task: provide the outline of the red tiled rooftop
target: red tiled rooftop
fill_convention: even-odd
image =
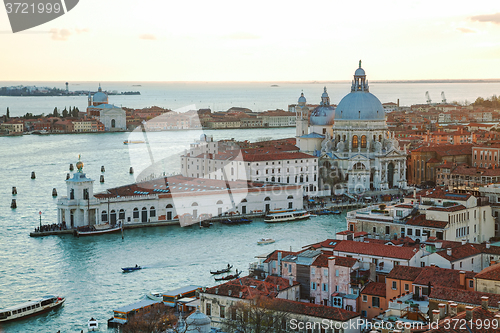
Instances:
[[[436,252],[437,254],[450,261],[454,261],[472,256],[474,256],[481,253],[481,251],[480,250],[475,248],[475,246],[469,243],[464,245],[449,249],[451,250],[451,255],[448,255],[448,250],[446,249]]]
[[[447,301],[451,300],[456,302],[465,304],[470,305],[481,305],[481,297],[485,296],[489,298],[488,303],[490,307],[498,308],[498,303],[500,300],[500,295],[496,294],[460,289],[444,287],[438,288],[432,288],[430,298],[441,301]]]
[[[342,252],[346,253],[371,255],[375,256],[393,258],[406,259],[410,259],[416,255],[417,249],[408,247],[399,247],[390,245],[386,245],[374,243],[369,243],[353,241],[346,240],[348,241],[343,241],[335,247],[334,252]]]
[[[418,285],[426,286],[430,283],[432,287],[447,287],[460,288],[460,271],[456,270],[436,267],[426,266],[419,275],[412,283]],[[474,277],[476,273],[467,271],[465,273],[465,277],[470,279]]]
[[[500,281],[500,264],[496,264],[491,266],[484,269],[476,275],[477,280],[478,279],[484,279],[489,280]]]
[[[382,297],[386,297],[386,284],[381,282],[370,282],[362,289],[361,294],[377,296]]]
[[[398,265],[399,266],[394,266],[390,273],[387,275],[387,279],[388,278],[400,280],[414,281],[419,275],[422,272],[423,268],[419,267],[408,266],[404,266]]]

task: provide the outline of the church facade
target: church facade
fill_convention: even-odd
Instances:
[[[122,131],[126,130],[126,112],[121,108],[109,103],[107,94],[103,92],[101,87],[99,84],[98,92],[92,96],[89,92],[88,100],[87,115],[94,118],[98,119],[104,126],[106,131]]]
[[[297,143],[301,151],[308,152],[320,157],[320,188],[324,189],[331,188],[333,193],[345,192],[350,193],[361,193],[372,190],[386,190],[394,188],[406,188],[406,147],[400,147],[399,143],[387,126],[384,109],[378,98],[369,92],[368,82],[360,60],[360,65],[355,72],[350,93],[343,98],[333,112],[325,89],[320,106],[310,114],[308,133],[304,128],[304,124],[297,122],[297,127],[302,126],[297,132]]]

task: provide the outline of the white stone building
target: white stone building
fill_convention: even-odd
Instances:
[[[75,173],[71,179],[67,180],[67,196],[58,199],[58,223],[65,223],[68,228],[106,223],[115,224],[147,223],[176,220],[182,217],[181,225],[202,220],[229,212],[245,214],[258,213],[271,210],[292,209],[303,209],[302,187],[298,185],[267,185],[243,181],[229,181],[178,176],[166,177],[109,189],[104,193],[93,194],[93,180],[89,178],[81,171],[83,163],[79,162],[79,171]]]
[[[318,188],[318,158],[314,156],[297,151],[286,146],[268,146],[260,148],[240,148],[235,141],[224,141],[214,142],[211,136],[202,135],[199,141],[192,144],[181,157],[181,174],[188,177],[235,181],[240,180],[246,180],[254,182],[263,182],[275,184],[297,184],[303,187],[303,195],[319,196],[325,194]]]

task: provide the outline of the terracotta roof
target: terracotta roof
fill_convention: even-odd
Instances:
[[[335,266],[352,267],[355,265],[358,260],[354,258],[338,256],[336,256],[335,259]]]
[[[413,209],[414,207],[413,205],[407,204],[399,204],[394,207],[401,208],[406,208]]]
[[[436,300],[441,300],[446,301],[451,300],[459,303],[475,305],[481,305],[481,297],[485,296],[489,298],[488,301],[489,306],[496,308],[498,308],[498,303],[500,300],[500,295],[496,294],[473,291],[453,288],[443,287],[438,288],[433,288],[429,297]]]
[[[356,312],[345,310],[341,308],[334,307],[317,304],[294,301],[282,299],[273,299],[271,305],[272,309],[278,309],[281,311],[313,317],[343,322],[348,321],[359,316]]]
[[[273,276],[269,276],[263,281],[254,279],[247,276],[224,283],[223,284],[206,289],[205,293],[210,294],[233,297],[241,299],[252,299],[259,296],[276,297],[279,291],[286,289],[290,287],[290,281],[284,278]],[[292,285],[298,285],[299,283],[295,281]]]
[[[300,253],[300,251],[298,252],[284,251],[278,250],[274,250],[264,261],[264,263],[268,263],[272,261],[277,261],[278,259],[278,252],[281,252],[282,254],[282,258],[283,258],[289,255],[296,255]]]
[[[328,267],[328,258],[331,257],[331,254],[327,254],[323,253],[317,257],[314,261],[312,265],[318,267]]]
[[[438,211],[453,212],[462,210],[466,209],[466,207],[462,205],[453,205],[455,206],[441,207],[432,207],[428,208],[428,210],[433,211]]]
[[[425,215],[421,214],[413,217],[406,221],[406,225],[428,227],[439,228],[443,229],[444,228],[448,225],[448,221],[427,220]]]
[[[396,246],[373,243],[369,243],[353,241],[346,240],[348,241],[343,241],[335,247],[334,251],[357,254],[363,254],[376,256],[383,257],[403,259],[409,260],[409,259],[413,258],[418,250],[416,248],[406,247],[400,247]]]
[[[441,156],[445,156],[468,155],[472,155],[472,144],[462,144],[460,145],[436,145],[417,148],[411,152],[436,152],[437,155]]]
[[[386,297],[386,284],[381,282],[370,282],[362,289],[361,294],[371,295],[375,296]]]
[[[406,266],[397,265],[399,266],[394,266],[390,273],[387,276],[387,278],[395,279],[400,280],[414,281],[424,269],[420,267]]]
[[[475,248],[472,244],[468,243],[468,244],[463,245],[453,248],[451,248],[451,255],[448,255],[448,250],[446,249],[437,252],[435,253],[450,261],[454,261],[462,259],[482,253],[479,249]]]
[[[478,279],[484,279],[489,280],[500,281],[500,264],[496,264],[491,266],[484,269],[476,275],[477,280]]]
[[[427,286],[430,282],[432,287],[447,287],[460,288],[460,271],[456,270],[436,267],[426,266],[419,275],[413,282],[413,284]],[[465,277],[470,279],[474,277],[476,273],[467,271],[465,273]]]
[[[339,244],[343,242],[342,240],[330,239],[326,239],[326,240],[321,242],[308,245],[307,245],[302,248],[312,248],[316,249],[323,248],[335,249]]]

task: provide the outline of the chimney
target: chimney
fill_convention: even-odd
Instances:
[[[489,249],[491,246],[490,242],[487,242],[486,244],[486,248]]]
[[[461,271],[459,272],[460,278],[460,286],[465,288],[465,271]]]
[[[474,307],[470,306],[466,306],[466,321],[472,320],[473,312]]]
[[[440,310],[432,310],[431,322],[438,322],[439,320]]]
[[[488,310],[488,302],[489,298],[486,296],[482,296],[481,299],[481,306],[484,310]]]
[[[399,97],[397,100],[397,107],[399,108],[400,105],[399,101]]]
[[[407,323],[407,324],[404,325],[404,331],[402,332],[407,333],[411,333],[411,328],[410,330],[411,325]]]
[[[441,319],[445,318],[446,314],[445,308],[446,310],[446,304],[443,303],[439,303],[438,307],[439,309],[439,319]]]
[[[454,304],[454,301],[448,301],[446,313],[448,314],[446,315],[450,315],[451,305],[452,304]]]
[[[449,316],[451,317],[455,317],[457,314],[457,309],[458,305],[456,303],[452,303],[451,305],[450,303],[450,309]]]
[[[467,240],[463,239],[461,242],[462,245],[465,245],[467,242]]]
[[[435,263],[430,263],[431,268],[432,267],[435,267],[436,266]]]
[[[452,255],[452,249],[451,248],[447,248],[447,255],[450,256]]]
[[[243,294],[244,293],[240,291],[239,294],[239,298],[242,298]]]

